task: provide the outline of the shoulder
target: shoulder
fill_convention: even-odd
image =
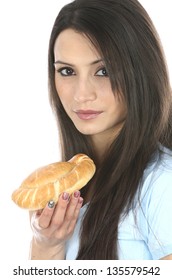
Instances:
[[[172,151],[165,148],[164,147],[161,151],[156,154],[154,158],[149,164],[145,170],[142,183],[140,195],[140,200],[142,208],[145,212],[145,213],[149,213],[148,217],[152,215],[152,218],[155,218],[155,213],[157,213],[157,221],[161,216],[163,220],[163,215],[170,212],[172,215],[172,205],[171,201],[172,193]],[[163,214],[158,216],[158,211],[160,212]]]
[[[158,153],[154,159],[149,165],[145,171],[143,183],[140,195],[139,203],[140,209],[139,214],[140,228],[149,249],[154,259],[158,259],[168,255],[172,253],[172,223],[169,222],[171,218],[172,214],[172,205],[171,201],[172,195],[172,153],[170,150],[163,148],[163,150]]]
[[[143,182],[143,194],[146,192],[152,192],[156,191],[156,194],[158,191],[163,193],[164,189],[169,189],[169,191],[172,191],[172,151],[161,146],[161,150],[157,152],[149,163],[146,169],[145,168],[142,184]]]
[[[153,160],[149,164],[145,170],[141,187],[138,199],[137,199],[142,219],[146,222],[147,225],[155,225],[161,229],[163,224],[166,223],[166,227],[169,227],[169,220],[172,213],[172,205],[171,201],[172,195],[172,151],[164,148],[155,155]],[[172,232],[172,225],[170,231]]]
[[[171,196],[172,198],[172,151],[162,147],[162,149],[154,155],[153,159],[150,162],[145,170],[143,177],[142,183],[141,184],[140,199],[139,199],[142,205],[143,208],[147,213],[148,209],[151,213],[151,209],[154,212],[156,205],[158,210],[162,205],[164,208],[164,210],[169,211],[165,208],[170,208],[170,211],[172,211]]]

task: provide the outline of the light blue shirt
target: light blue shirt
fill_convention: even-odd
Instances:
[[[120,260],[154,260],[159,259],[172,253],[172,152],[166,149],[163,150],[168,154],[164,154],[160,163],[156,160],[148,166],[144,173],[143,180],[143,186],[141,192],[140,201],[136,198],[136,207],[130,211],[128,215],[120,220],[118,235],[118,252]],[[66,259],[72,260],[76,259],[79,247],[79,241],[80,229],[83,217],[88,205],[87,203],[81,208],[79,217],[72,238],[67,242],[66,251]]]

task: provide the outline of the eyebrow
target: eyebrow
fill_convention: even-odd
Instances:
[[[67,62],[61,61],[62,60],[58,60],[53,63],[55,64],[59,64],[68,65],[74,67],[74,65]],[[90,63],[90,65],[94,65],[98,63],[103,61],[103,59],[100,59],[96,60]]]

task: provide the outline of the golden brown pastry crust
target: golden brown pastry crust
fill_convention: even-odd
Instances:
[[[36,170],[32,173],[24,180],[19,188],[12,193],[12,199],[19,207],[31,210],[43,209],[50,200],[52,200],[57,203],[60,194],[64,192],[71,194],[76,190],[79,190],[86,185],[93,176],[96,170],[94,162],[85,154],[76,154],[73,158],[66,162],[56,162],[40,168]]]

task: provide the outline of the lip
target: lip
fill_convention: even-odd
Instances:
[[[83,120],[89,120],[94,119],[99,116],[102,112],[103,111],[88,110],[76,110],[75,112],[80,119]]]

